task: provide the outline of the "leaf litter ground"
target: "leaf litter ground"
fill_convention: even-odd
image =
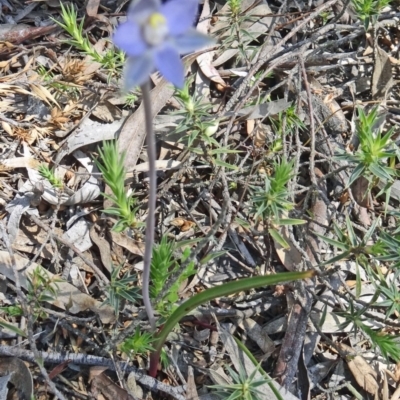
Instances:
[[[336,154],[355,154],[360,147],[358,105],[368,115],[378,105],[370,135],[395,128],[390,140],[396,145],[399,120],[398,72],[399,60],[399,3],[394,1],[382,10],[367,31],[348,1],[293,2],[242,0],[235,20],[226,1],[203,0],[196,28],[217,38],[217,46],[185,57],[191,95],[204,112],[198,122],[210,126],[209,139],[194,135],[196,129],[185,117],[182,100],[166,82],[153,73],[152,103],[158,150],[157,243],[163,236],[185,245],[195,257],[196,274],[182,281],[176,293],[180,302],[207,288],[243,277],[314,268],[327,273],[316,280],[266,288],[219,299],[188,314],[168,339],[166,350],[167,363],[160,365],[156,379],[147,376],[148,351],[129,355],[120,348],[124,341],[149,328],[141,302],[121,301],[118,316],[110,303],[104,304],[114,265],[122,278],[126,273],[138,279],[126,285],[133,289],[140,286],[143,250],[143,227],[120,233],[110,230],[115,221],[101,211],[112,205],[100,195],[108,190],[94,162],[102,141],[118,138],[118,147],[126,152],[126,186],[139,199],[138,222],[146,221],[148,188],[144,122],[139,91],[126,96],[120,93],[121,56],[116,54],[109,39],[116,25],[126,16],[126,2],[73,2],[92,49],[90,55],[68,42],[72,37],[51,19],[61,20],[62,10],[57,2],[2,1],[0,34],[0,115],[2,134],[0,162],[2,248],[0,252],[1,294],[1,398],[51,398],[54,390],[67,399],[105,398],[140,399],[144,398],[215,399],[217,390],[210,385],[231,386],[235,371],[244,379],[264,380],[252,398],[278,398],[264,373],[274,378],[274,388],[285,399],[399,398],[396,341],[385,355],[385,345],[376,337],[398,336],[398,267],[400,261],[398,230],[400,191],[397,152],[353,179],[356,164]],[[267,192],[265,181],[272,181],[282,160],[293,161],[293,172],[283,187],[284,200],[295,207],[273,209],[275,216],[256,209]],[[37,172],[42,164],[53,167],[61,189]],[[388,185],[381,165],[394,171]],[[23,302],[35,313],[23,316]],[[109,53],[111,62],[101,64]],[[102,56],[94,61],[93,50]],[[307,223],[294,225],[295,218]],[[43,360],[41,369],[34,361]]]

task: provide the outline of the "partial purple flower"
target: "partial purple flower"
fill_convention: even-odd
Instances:
[[[125,51],[128,57],[124,73],[125,80],[124,85],[127,91],[136,86],[143,84],[151,73],[156,69],[169,81],[180,89],[184,86],[184,67],[179,55],[191,52],[208,45],[212,44],[212,39],[196,31],[193,27],[193,23],[197,14],[198,0],[172,0],[162,5],[160,0],[133,0],[128,10],[127,21],[117,28],[113,38],[115,45]]]

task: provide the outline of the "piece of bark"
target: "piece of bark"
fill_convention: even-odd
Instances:
[[[298,370],[298,363],[303,347],[309,316],[311,311],[313,298],[312,294],[315,287],[315,283],[313,279],[307,279],[295,283],[295,294],[288,292],[288,296],[293,305],[289,314],[288,324],[274,372],[274,376],[280,384],[286,388],[290,387]],[[320,196],[314,199],[312,207],[312,215],[314,215],[315,221],[320,223],[310,222],[306,238],[308,243],[307,254],[313,266],[317,266],[317,261],[314,254],[319,255],[320,240],[310,233],[315,232],[320,234],[324,234],[325,230],[320,224],[326,225],[328,212],[327,206]],[[327,193],[326,182],[324,181],[320,185],[319,189],[325,197]],[[315,171],[317,178],[322,176],[322,172],[316,168]]]

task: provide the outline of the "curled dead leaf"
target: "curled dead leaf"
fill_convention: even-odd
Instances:
[[[183,218],[177,217],[179,218],[176,218],[170,222],[170,225],[180,228],[181,232],[185,232],[192,228],[196,224],[192,221],[186,220]]]
[[[348,366],[358,384],[367,392],[374,395],[378,391],[379,387],[377,380],[377,374],[375,370],[369,365],[363,357],[357,355],[355,356],[350,356],[348,362]]]

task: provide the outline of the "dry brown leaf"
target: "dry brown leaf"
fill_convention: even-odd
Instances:
[[[216,69],[212,64],[213,58],[215,52],[207,52],[197,57],[197,61],[201,70],[206,77],[211,80],[220,85],[224,88],[227,86],[225,82],[222,78],[219,73]],[[210,5],[208,0],[206,0],[203,5],[202,12],[197,26],[197,30],[207,35],[209,30],[211,20],[207,17],[212,13],[211,10]]]
[[[58,289],[57,297],[51,304],[63,310],[68,309],[69,313],[76,314],[83,311],[90,310],[98,314],[103,323],[108,324],[115,321],[114,309],[108,305],[104,305],[90,296],[81,292],[75,287],[67,282],[62,281],[57,283]],[[15,253],[16,267],[17,271],[23,270],[22,272],[18,272],[20,280],[21,286],[26,289],[28,288],[28,282],[27,277],[32,273],[34,269],[38,268],[42,270],[52,278],[54,275],[40,266],[35,264],[33,264],[27,268],[25,268],[29,261]],[[14,267],[10,256],[7,251],[0,251],[0,272],[13,282],[15,279]]]
[[[363,357],[357,355],[349,357],[348,366],[359,386],[369,393],[374,395],[378,391],[379,387],[377,380],[377,374],[375,370],[369,365]]]
[[[381,390],[381,400],[389,400],[389,387],[388,383],[387,374],[386,372],[383,372],[382,377],[383,375],[383,379],[381,380],[383,388],[382,386]]]
[[[11,43],[19,44],[27,40],[31,40],[37,37],[42,36],[48,34],[57,29],[57,25],[53,25],[41,27],[31,27],[30,25],[22,24],[0,24],[0,41],[13,42]]]
[[[89,231],[91,240],[96,244],[100,252],[100,255],[103,266],[111,273],[112,271],[111,269],[113,264],[111,254],[111,250],[109,242],[103,237],[98,234],[96,229],[96,225],[94,224]]]
[[[184,218],[178,217],[171,220],[169,224],[171,225],[179,228],[183,226],[186,222],[186,220]]]
[[[93,366],[95,367],[91,367],[89,371],[89,382],[90,382],[96,377],[100,375],[105,371],[109,368],[108,367],[102,366]]]
[[[29,86],[32,92],[40,99],[49,105],[51,105],[51,102],[60,107],[58,103],[51,93],[50,93],[48,89],[41,85],[33,83],[29,83]]]
[[[227,85],[220,75],[216,68],[212,65],[213,57],[214,52],[208,52],[199,56],[197,59],[199,66],[204,75],[212,81],[222,86],[221,90],[228,86]]]
[[[65,360],[65,361],[59,364],[55,367],[49,372],[49,377],[51,380],[53,379],[60,374],[66,369],[68,365],[71,361],[69,360]]]
[[[368,210],[368,209],[364,207],[358,206],[358,204],[355,204],[355,206],[353,209],[353,213],[355,216],[358,222],[360,222],[363,226],[367,227],[371,226],[372,222],[369,215]]]
[[[289,271],[295,271],[295,266],[301,264],[302,260],[302,256],[298,249],[294,246],[289,238],[288,232],[288,228],[286,226],[282,226],[279,231],[282,236],[289,245],[287,249],[281,246],[278,242],[274,240],[275,249],[280,260],[285,267]]]
[[[394,371],[395,380],[398,382],[400,382],[400,363],[399,361],[396,365],[395,372]]]
[[[365,390],[369,393],[375,394],[379,388],[377,380],[377,374],[375,370],[369,365],[363,357],[359,356],[353,348],[343,343],[339,343],[337,344],[340,349],[346,356],[346,360],[349,368],[358,384]]]
[[[351,186],[352,193],[355,201],[361,206],[364,207],[368,207],[370,206],[369,201],[369,196],[368,194],[370,193],[369,186],[369,182],[365,177],[361,176],[355,180]]]
[[[134,239],[128,237],[122,233],[118,233],[113,231],[110,232],[112,239],[112,241],[131,252],[132,254],[139,255],[143,255],[144,253],[145,246],[143,242],[139,242],[134,240]]]
[[[186,399],[189,400],[199,400],[198,393],[197,394],[196,384],[193,372],[193,367],[189,365],[188,370],[188,376],[186,388]]]
[[[54,125],[60,129],[63,129],[65,123],[69,122],[69,117],[66,116],[63,111],[56,107],[53,107],[51,111],[50,118],[49,122]]]
[[[32,145],[38,138],[42,138],[46,136],[51,132],[50,128],[46,127],[33,126],[29,129],[25,129],[21,127],[11,127],[9,124],[7,128],[3,126],[3,128],[9,129],[10,132],[8,132],[10,135],[15,137],[19,140],[28,144]]]
[[[29,369],[23,361],[18,358],[14,357],[0,357],[0,375],[2,376],[10,374],[11,376],[10,381],[18,390],[20,394],[20,398],[31,399],[33,395],[33,383],[32,376]]]
[[[81,104],[85,106],[84,109],[91,109],[94,107],[92,114],[97,118],[105,122],[112,122],[121,118],[122,114],[120,109],[107,100],[107,98],[101,98],[98,94],[94,93],[89,94],[85,93],[85,94],[81,99]]]
[[[268,137],[268,132],[264,126],[259,122],[257,122],[254,132],[254,142],[255,146],[259,147],[259,148],[264,146],[266,143],[267,135]]]
[[[9,95],[13,95],[16,93],[27,95],[32,95],[32,93],[26,90],[19,86],[11,84],[4,83],[0,83],[0,94],[5,95],[3,96]]]
[[[145,126],[145,121],[143,103],[141,103],[137,110],[126,120],[122,128],[118,141],[119,149],[126,152],[125,163],[125,167],[127,171],[131,171],[136,164],[143,146],[146,133]],[[165,105],[174,92],[174,88],[164,79],[151,91],[152,116],[155,117]]]
[[[275,351],[275,345],[268,335],[257,322],[250,318],[246,318],[239,325],[253,341],[255,341],[260,348],[265,354],[270,355]]]
[[[36,57],[32,56],[25,65],[23,69],[20,69],[17,73],[5,75],[4,77],[0,75],[0,82],[3,81],[12,81],[16,79],[21,75],[24,75],[28,70],[32,69],[32,64],[34,60]],[[1,23],[0,26],[1,28]]]
[[[108,377],[103,373],[98,375],[94,376],[91,382],[92,387],[92,391],[98,395],[96,397],[101,394],[108,400],[116,400],[114,399],[123,400],[135,400],[126,390],[117,385]]]
[[[255,120],[251,119],[248,119],[246,122],[246,133],[249,135],[251,135],[255,127]]]
[[[6,159],[0,162],[1,165],[5,167],[10,169],[21,168],[30,168],[37,169],[40,164],[40,162],[32,157],[18,157],[16,158]]]
[[[384,50],[377,46],[375,50],[374,59],[374,68],[371,83],[371,93],[373,99],[384,98],[395,83],[392,76],[392,67],[391,62],[388,54]]]
[[[156,162],[155,167],[157,171],[164,170],[177,169],[181,165],[181,161],[171,160],[156,160]],[[149,164],[150,163],[146,162],[138,165],[132,168],[132,171],[136,173],[141,172],[148,172],[149,168]],[[133,174],[128,172],[127,177],[129,177]]]
[[[180,228],[181,231],[184,232],[188,231],[190,229],[194,226],[196,225],[195,222],[187,220],[179,217],[174,219],[170,222],[170,225]]]
[[[6,122],[2,121],[1,124],[4,131],[10,135],[13,135],[13,131],[11,127],[11,125]]]
[[[125,167],[127,171],[131,171],[136,164],[143,146],[146,133],[143,103],[141,103],[137,110],[127,119],[122,127],[118,141],[119,149],[126,152]],[[174,92],[174,88],[163,78],[160,83],[151,91],[152,112],[153,118],[157,115],[171,97]],[[187,70],[194,61],[203,51],[194,53],[183,58]]]
[[[190,230],[190,229],[196,225],[195,222],[191,221],[185,221],[185,223],[180,227],[182,228],[180,228],[182,232],[186,232]]]
[[[95,17],[97,16],[98,8],[100,4],[100,0],[89,0],[86,7],[86,12],[89,17]]]

